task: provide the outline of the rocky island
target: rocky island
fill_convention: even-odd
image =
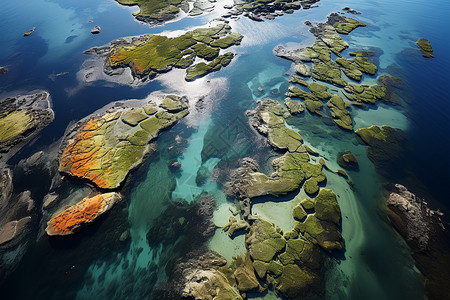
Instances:
[[[191,81],[221,69],[229,64],[235,55],[231,52],[222,53],[221,49],[226,49],[235,45],[239,45],[243,37],[239,34],[231,31],[231,27],[224,23],[208,28],[199,28],[176,37],[169,37],[162,35],[145,35],[133,38],[129,41],[123,39],[114,41],[108,46],[89,49],[84,53],[92,55],[99,55],[101,59],[105,59],[104,72],[109,75],[115,75],[122,74],[124,69],[129,68],[133,77],[143,81],[154,78],[159,74],[168,72],[174,68],[186,69],[186,80]]]

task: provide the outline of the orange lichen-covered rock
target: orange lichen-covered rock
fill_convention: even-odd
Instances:
[[[100,216],[111,208],[116,202],[120,200],[120,195],[114,192],[110,193],[100,194],[93,197],[87,197],[76,204],[66,209],[52,218],[47,224],[47,228],[45,229],[48,235],[68,235],[72,234],[81,227],[86,224],[92,223],[94,221]]]
[[[59,170],[74,177],[89,180],[102,189],[114,189],[120,186],[129,172],[141,163],[145,155],[155,148],[149,143],[157,137],[162,130],[174,124],[180,119],[187,115],[187,99],[171,95],[169,100],[177,104],[178,111],[174,112],[165,106],[155,107],[156,112],[149,116],[142,107],[123,109],[113,112],[109,112],[99,116],[94,116],[85,123],[67,143],[61,157]]]

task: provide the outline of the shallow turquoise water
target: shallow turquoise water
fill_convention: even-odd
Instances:
[[[301,11],[259,24],[243,19],[234,24],[234,29],[245,35],[242,46],[235,49],[239,55],[230,66],[210,77],[227,79],[227,87],[220,101],[213,102],[206,119],[185,121],[166,132],[158,140],[159,152],[132,175],[132,182],[124,192],[128,203],[102,219],[100,224],[78,235],[76,243],[66,240],[53,243],[42,237],[30,249],[19,268],[1,288],[12,299],[46,299],[62,295],[66,298],[89,299],[94,295],[100,299],[141,299],[150,296],[156,283],[166,280],[165,267],[183,251],[183,233],[166,243],[148,246],[147,231],[160,221],[160,216],[181,198],[192,203],[203,190],[214,195],[224,210],[217,217],[217,223],[230,215],[226,208],[233,207],[233,202],[225,197],[213,176],[206,184],[198,186],[195,179],[202,164],[211,170],[217,165],[222,168],[235,167],[238,159],[247,156],[255,156],[268,173],[274,153],[268,146],[262,146],[248,125],[244,112],[256,105],[255,100],[268,96],[281,101],[286,90],[290,62],[273,56],[272,49],[279,44],[292,43],[310,44],[313,40],[303,21],[324,21],[329,13],[348,6],[363,13],[354,17],[368,24],[367,28],[359,28],[343,39],[350,43],[350,51],[375,47],[382,50],[379,60],[379,75],[397,68],[407,83],[410,96],[404,106],[378,105],[367,111],[353,108],[355,128],[386,124],[405,130],[415,146],[405,170],[414,172],[422,186],[418,191],[436,206],[446,209],[450,206],[445,197],[445,183],[450,177],[450,161],[445,153],[449,147],[450,108],[445,87],[449,78],[446,72],[450,66],[449,39],[445,29],[450,28],[448,16],[450,5],[444,0],[432,2],[416,1],[324,1],[318,3],[319,7],[306,11]],[[152,28],[134,21],[130,13],[136,9],[123,7],[112,1],[41,1],[4,2],[0,27],[6,29],[0,36],[0,43],[11,46],[0,48],[0,65],[6,65],[12,70],[0,78],[0,94],[37,88],[47,88],[53,96],[56,119],[40,136],[37,142],[23,150],[18,156],[24,157],[59,138],[70,121],[81,118],[111,101],[129,98],[142,98],[150,92],[164,88],[157,80],[141,88],[131,88],[98,81],[88,86],[78,82],[75,75],[86,58],[81,52],[89,47],[103,45],[118,37],[181,29],[206,23],[209,17],[189,18],[160,27]],[[357,143],[355,137],[334,126],[329,126],[320,118],[306,113],[292,121],[291,126],[299,131],[307,144],[317,149],[333,169],[338,169],[335,159],[338,152],[349,149],[356,155],[360,164],[359,172],[347,172],[357,188],[353,192],[341,177],[327,172],[327,185],[336,191],[343,215],[343,233],[346,243],[346,254],[331,259],[327,279],[326,299],[424,299],[424,292],[419,274],[405,244],[387,222],[382,210],[380,190],[383,181],[366,155],[366,147]],[[119,224],[130,231],[130,241],[117,247],[102,249],[103,253],[85,251],[87,243],[101,243],[102,230]],[[289,201],[296,195],[289,195],[280,199],[264,197],[255,201],[255,211],[281,223],[290,210]],[[226,246],[222,233],[216,233],[209,246],[228,258],[243,251],[241,238]],[[428,60],[422,59],[414,44],[419,37],[429,38],[436,57]],[[75,263],[77,272],[69,273],[60,278],[54,276],[51,269],[43,268],[47,259],[50,267],[65,270]],[[182,135],[186,143],[181,155],[171,154],[168,148],[175,143],[177,135]],[[172,174],[166,165],[175,158],[184,165],[181,174]],[[429,166],[429,157],[422,154],[432,148],[443,163]],[[93,36],[88,32],[95,23],[103,27],[100,35]],[[30,38],[22,38],[23,32],[35,26],[36,30]],[[70,73],[54,80],[48,76],[60,72]],[[45,285],[36,298],[30,296]],[[272,89],[280,89],[280,95],[271,94]],[[366,75],[365,82],[373,82],[374,78]],[[19,289],[24,283],[29,287],[26,291]],[[268,299],[276,296],[269,294],[264,297]],[[403,178],[390,178],[401,182]],[[262,94],[257,88],[264,87]]]

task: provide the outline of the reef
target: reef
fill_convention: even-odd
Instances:
[[[348,150],[347,150],[343,152],[339,152],[337,156],[337,161],[340,167],[350,170],[359,170],[359,166],[358,162],[356,158],[352,152]]]
[[[350,83],[343,89],[345,90],[344,95],[350,100],[355,101],[351,104],[358,105],[363,105],[364,103],[375,104],[377,100],[382,100],[386,95],[386,88],[382,85],[358,85]]]
[[[304,107],[303,106],[299,101],[293,100],[291,98],[287,97],[286,99],[285,97],[284,103],[287,108],[288,109],[290,114],[292,114],[292,115],[301,113],[304,111]]]
[[[368,145],[367,151],[369,159],[373,162],[378,172],[386,178],[397,178],[394,176],[405,176],[405,174],[401,174],[402,166],[405,162],[406,153],[410,150],[411,146],[405,134],[402,130],[383,125],[381,128],[374,125],[368,128],[363,128],[359,129],[355,132],[362,141]]]
[[[387,214],[391,223],[405,240],[410,248],[417,267],[425,277],[425,285],[429,299],[445,299],[450,293],[450,289],[447,284],[450,277],[449,265],[450,253],[450,239],[447,231],[448,223],[444,214],[438,210],[432,210],[426,201],[418,197],[410,191],[405,186],[398,184],[392,184],[387,187],[389,195],[386,199],[386,204]]]
[[[168,72],[174,68],[187,69],[186,76],[186,80],[190,81],[216,71],[229,64],[235,55],[230,52],[224,54],[220,54],[220,49],[226,49],[234,45],[239,45],[243,37],[239,34],[231,31],[231,27],[226,24],[219,24],[214,27],[204,28],[199,28],[185,33],[176,37],[169,37],[161,35],[153,35],[149,34],[131,38],[131,40],[121,39],[113,41],[109,45],[102,47],[94,47],[84,52],[88,54],[98,55],[105,58],[105,63],[103,67],[104,73],[108,75],[115,75],[122,74],[125,69],[130,68],[133,78],[143,81],[154,78],[159,74]],[[202,59],[208,63],[201,61],[199,62],[195,59]]]
[[[51,102],[50,93],[43,91],[38,91],[33,93],[6,98],[0,101],[1,105],[0,110],[0,166],[4,166],[6,162],[33,138],[44,128],[54,120],[54,113],[51,107]]]
[[[60,160],[59,171],[74,177],[90,181],[102,189],[114,189],[119,187],[129,172],[141,163],[145,155],[154,151],[154,147],[150,142],[157,138],[160,132],[173,125],[188,114],[187,98],[169,95],[167,96],[159,96],[147,102],[143,101],[136,107],[129,108],[121,106],[117,106],[99,115],[95,115],[79,122],[69,133],[65,138],[62,144],[63,151]],[[161,102],[158,108],[155,101]]]
[[[428,58],[433,57],[433,49],[431,45],[427,39],[420,38],[416,43],[417,47],[418,46],[424,57]]]
[[[348,111],[346,103],[344,101],[340,96],[336,95],[332,95],[331,99],[327,102],[327,106],[328,106],[332,117],[333,117],[334,122],[339,126],[344,129],[351,130],[353,130],[352,121],[349,111]]]
[[[69,207],[52,217],[48,222],[45,230],[47,234],[51,236],[56,235],[71,235],[83,226],[93,222],[107,211],[111,209],[113,205],[121,199],[120,194],[113,192],[111,193],[100,194],[92,197],[87,197],[74,205]]]
[[[279,195],[294,191],[305,180],[304,186],[305,190],[308,194],[315,194],[319,189],[318,184],[326,179],[325,175],[322,171],[322,165],[311,163],[307,152],[302,143],[302,138],[299,133],[286,127],[285,122],[285,117],[289,115],[286,109],[276,101],[268,99],[261,102],[255,110],[251,111],[247,111],[249,122],[258,132],[267,137],[268,143],[275,149],[285,153],[271,162],[275,172],[268,176],[260,172],[257,164],[249,160],[243,162],[241,168],[234,171],[231,176],[232,180],[227,185],[228,192],[237,196],[241,199],[250,198],[266,195]]]

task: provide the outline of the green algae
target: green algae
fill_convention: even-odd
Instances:
[[[313,78],[318,80],[331,83],[338,86],[343,87],[347,85],[346,81],[341,78],[341,71],[338,65],[334,61],[330,60],[325,62],[317,59],[313,59]]]
[[[305,80],[300,77],[296,75],[291,75],[289,79],[289,83],[293,83],[301,85],[307,87],[308,85],[308,84]]]
[[[148,118],[148,116],[141,107],[137,109],[134,109],[128,110],[123,113],[121,117],[123,122],[131,126],[136,126],[142,121]]]
[[[110,49],[107,59],[107,65],[111,68],[130,68],[134,77],[141,78],[147,77],[151,79],[161,73],[167,72],[174,68],[188,68],[186,79],[193,80],[215,71],[229,64],[234,55],[229,53],[219,56],[219,47],[224,48],[239,44],[242,39],[241,35],[230,31],[231,27],[225,24],[221,24],[213,28],[202,28],[187,32],[180,36],[172,38],[160,35],[145,35],[134,39],[130,43],[120,40],[111,44]],[[208,64],[201,62],[195,65],[194,64],[196,57],[202,58],[212,62]]]
[[[418,46],[422,53],[424,57],[428,58],[433,57],[433,49],[431,45],[427,39],[421,38],[416,43],[417,47]]]
[[[311,93],[319,99],[322,100],[326,100],[331,98],[331,94],[327,91],[327,87],[321,84],[316,82],[312,82],[309,86]]]
[[[179,13],[180,9],[183,5],[187,5],[187,2],[184,0],[116,0],[119,4],[130,6],[138,5],[140,10],[139,12],[133,13],[139,20],[152,23],[157,23],[172,19]]]
[[[14,139],[20,135],[26,132],[29,128],[33,126],[33,116],[26,110],[20,110],[18,111],[14,111],[0,117],[0,143],[8,142]]]
[[[289,97],[298,98],[305,100],[318,101],[319,99],[315,96],[314,95],[303,90],[295,86],[291,85],[290,87],[289,85],[289,91],[288,95]]]
[[[333,95],[327,104],[328,107],[335,123],[342,128],[349,130],[353,130],[352,121],[350,114],[347,109],[346,105],[344,101],[341,97],[337,95]]]
[[[217,71],[226,66],[230,63],[234,56],[234,53],[229,52],[221,55],[208,64],[201,62],[194,66],[187,69],[186,76],[186,81],[192,81],[198,78],[203,77],[210,73]]]
[[[360,104],[368,103],[375,104],[377,100],[381,100],[385,98],[386,94],[386,88],[382,85],[358,85],[351,83],[344,87],[345,93],[344,93],[347,98]]]
[[[373,125],[367,128],[361,128],[355,131],[355,132],[366,144],[371,145],[372,145],[375,140],[383,141],[385,142],[388,136],[388,133],[392,128],[388,126],[384,125],[381,128],[375,125]]]
[[[351,18],[347,17],[343,17],[344,20],[341,21],[334,24],[333,25],[338,33],[343,34],[348,34],[355,29],[359,27],[364,27],[367,25],[366,24]]]

